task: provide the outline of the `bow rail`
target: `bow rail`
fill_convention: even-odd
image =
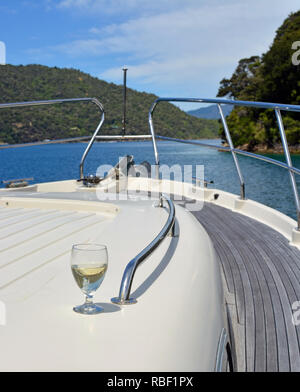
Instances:
[[[83,171],[84,163],[87,156],[102,126],[105,119],[105,113],[104,108],[101,102],[96,98],[73,98],[69,99],[60,99],[52,100],[32,101],[24,102],[8,103],[4,103],[0,104],[0,109],[15,108],[24,107],[43,106],[48,105],[61,104],[75,102],[91,102],[95,104],[99,108],[101,112],[101,117],[100,121],[85,150],[81,159],[79,167],[80,175],[80,179],[84,179]],[[56,143],[63,142],[79,141],[89,138],[85,136],[84,137],[72,138],[58,140],[52,141],[47,141],[35,143],[30,143],[14,145],[6,145],[0,146],[2,148],[18,147],[31,146],[35,145]]]
[[[156,139],[167,140],[183,143],[194,144],[220,150],[220,146],[211,145],[201,142],[178,139],[160,136],[155,134],[153,119],[154,112],[157,106],[161,102],[171,102],[206,103],[216,104],[218,107],[227,142],[230,147],[221,147],[224,150],[231,152],[239,179],[240,185],[240,196],[243,201],[245,198],[245,182],[243,176],[236,154],[245,155],[257,159],[265,161],[269,163],[277,165],[289,171],[290,178],[297,214],[297,230],[300,231],[300,204],[295,174],[300,175],[300,169],[293,167],[281,114],[281,111],[300,112],[300,105],[291,105],[262,102],[232,100],[217,98],[213,99],[199,98],[157,98],[151,106],[149,113],[149,126],[153,144],[156,168],[156,176],[159,180],[159,167],[160,163]],[[274,110],[277,121],[284,152],[286,163],[260,155],[248,152],[235,148],[231,138],[230,131],[221,105],[232,105]]]

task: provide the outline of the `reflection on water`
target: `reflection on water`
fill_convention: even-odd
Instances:
[[[42,182],[63,180],[79,177],[79,162],[87,143],[76,143],[72,144],[48,145],[11,149],[0,150],[0,180],[34,177],[34,182]],[[260,202],[277,209],[294,218],[296,217],[293,195],[288,172],[282,168],[244,156],[238,157],[246,185],[246,197]],[[214,180],[215,186],[220,189],[239,194],[239,183],[231,154],[201,147],[170,142],[158,141],[161,164],[172,165],[176,164],[185,165],[205,165],[205,179]],[[104,164],[115,164],[121,156],[129,154],[134,155],[136,164],[146,160],[154,164],[152,144],[149,140],[145,142],[96,143],[91,150],[86,161],[85,174],[96,172],[98,166]],[[294,166],[300,168],[300,155],[292,157]],[[284,156],[268,155],[273,158],[284,161]],[[297,178],[298,187],[300,191],[300,179]],[[207,142],[216,144],[216,140]]]

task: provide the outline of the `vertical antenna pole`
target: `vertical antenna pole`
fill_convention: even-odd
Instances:
[[[123,123],[122,132],[122,136],[124,136],[126,131],[126,106],[127,92],[127,88],[126,84],[127,80],[127,71],[128,69],[124,67],[123,70],[123,116],[122,125]]]

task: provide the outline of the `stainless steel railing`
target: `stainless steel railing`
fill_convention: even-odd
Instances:
[[[94,98],[74,98],[70,99],[62,99],[50,100],[38,101],[20,102],[14,103],[0,104],[0,109],[13,108],[23,107],[38,106],[58,104],[68,103],[73,102],[91,102],[95,104],[99,108],[101,112],[101,118],[99,123],[82,156],[79,167],[80,175],[80,179],[84,178],[83,171],[84,163],[87,156],[103,124],[105,118],[105,114],[104,107],[98,99]],[[12,147],[21,147],[33,145],[47,144],[54,143],[69,141],[77,141],[86,139],[88,137],[81,137],[77,138],[71,138],[52,141],[33,143],[14,145]],[[12,146],[5,145],[0,148],[8,148]]]
[[[295,174],[300,174],[300,170],[294,167],[293,167],[283,123],[281,113],[281,111],[300,112],[300,105],[290,105],[262,102],[239,101],[233,100],[228,100],[217,98],[213,99],[193,98],[158,98],[152,105],[149,112],[149,125],[153,144],[156,168],[156,175],[159,179],[159,156],[157,148],[156,139],[168,140],[183,143],[193,144],[210,148],[226,150],[231,152],[240,182],[240,193],[241,199],[245,199],[245,184],[243,176],[236,154],[244,155],[276,165],[288,170],[289,172],[291,184],[297,212],[297,228],[300,232],[300,204]],[[218,108],[229,147],[223,147],[212,145],[206,143],[194,141],[190,141],[179,139],[160,136],[156,135],[153,122],[153,114],[159,102],[183,102],[206,103],[216,104]],[[270,109],[274,110],[276,117],[285,156],[286,163],[281,162],[264,156],[240,150],[235,148],[232,141],[230,131],[221,105],[223,104],[240,106],[244,106],[265,109]]]
[[[174,235],[175,213],[175,209],[173,201],[167,197],[162,198],[167,202],[169,209],[169,215],[167,220],[164,226],[160,232],[150,244],[145,248],[135,257],[129,262],[124,271],[119,292],[119,296],[111,299],[112,302],[119,305],[133,304],[137,302],[137,300],[133,298],[130,298],[130,294],[133,280],[136,270],[140,266],[142,262],[146,260],[152,253],[162,242],[168,235],[171,230]]]

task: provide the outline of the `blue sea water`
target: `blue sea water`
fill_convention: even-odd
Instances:
[[[79,163],[87,143],[71,143],[65,144],[35,146],[0,150],[0,180],[34,177],[34,183],[72,179],[79,177]],[[247,157],[239,156],[239,161],[246,185],[246,197],[260,202],[276,209],[294,218],[296,217],[296,210],[288,171],[279,167]],[[240,190],[238,178],[231,154],[212,149],[172,142],[159,141],[158,146],[161,164],[172,165],[176,164],[185,165],[204,165],[206,179],[214,181],[215,187],[238,195]],[[129,154],[133,155],[136,163],[146,160],[154,164],[153,146],[149,140],[142,142],[127,142],[95,143],[88,156],[85,165],[85,174],[95,173],[99,165],[106,164],[117,164],[119,157]],[[300,168],[300,156],[295,154],[292,158],[295,167]],[[276,155],[271,157],[284,161],[284,157]],[[300,177],[297,181],[300,192]],[[215,144],[220,142],[214,140],[209,142]]]

